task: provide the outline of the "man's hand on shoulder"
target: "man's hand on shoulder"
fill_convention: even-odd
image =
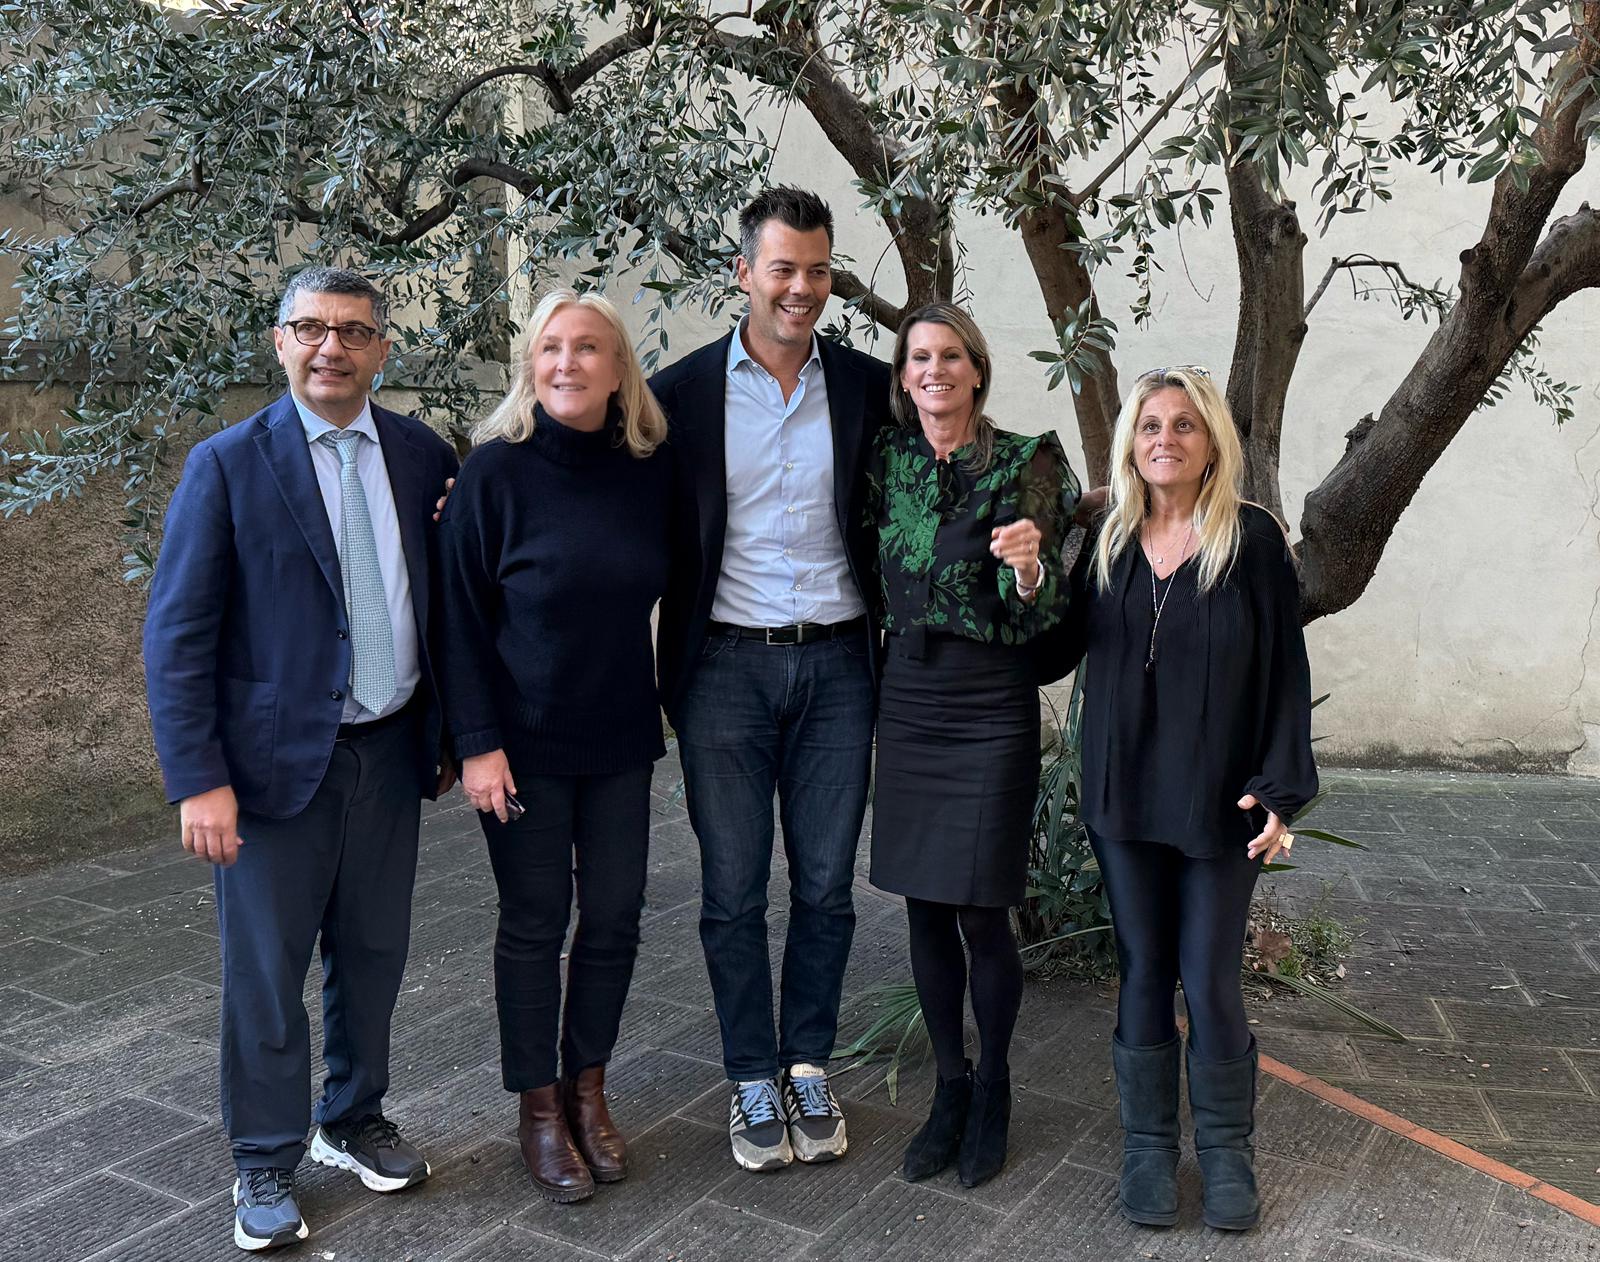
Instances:
[[[182,840],[185,850],[212,863],[227,866],[235,861],[241,841],[237,829],[239,804],[230,785],[223,786],[183,799],[180,806]]]

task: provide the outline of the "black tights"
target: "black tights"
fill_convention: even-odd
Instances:
[[[988,1083],[1009,1078],[1009,1048],[1022,997],[1023,967],[1006,908],[954,905],[907,898],[912,971],[940,1078],[954,1081],[965,1074],[965,1004],[969,974],[967,954],[970,950],[970,984],[973,1011],[979,1034],[980,1058],[977,1073]]]
[[[1145,1047],[1166,1043],[1177,1035],[1173,997],[1181,978],[1192,1046],[1208,1061],[1232,1060],[1249,1052],[1250,1037],[1240,983],[1244,938],[1250,903],[1261,863],[1246,856],[1243,842],[1214,859],[1190,858],[1171,846],[1145,841],[1121,842],[1090,835],[1109,897],[1122,981],[1118,1002],[1118,1037],[1126,1046]]]

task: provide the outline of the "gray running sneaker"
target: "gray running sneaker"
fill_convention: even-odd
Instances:
[[[776,1078],[735,1084],[730,1107],[729,1133],[735,1161],[744,1169],[758,1172],[776,1169],[791,1164],[793,1157],[783,1104]]]
[[[293,1244],[308,1237],[309,1229],[300,1212],[295,1196],[295,1175],[291,1169],[263,1167],[240,1170],[233,1189],[235,1209],[234,1241],[240,1249],[256,1251]]]
[[[789,1138],[795,1157],[802,1162],[813,1163],[830,1161],[843,1156],[847,1148],[846,1124],[842,1110],[831,1088],[825,1069],[816,1065],[801,1064],[793,1066],[783,1077],[783,1101],[788,1120]]]

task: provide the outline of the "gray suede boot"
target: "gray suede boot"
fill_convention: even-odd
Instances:
[[[1180,1040],[1176,1037],[1164,1044],[1148,1047],[1130,1047],[1114,1037],[1112,1054],[1124,1134],[1123,1161],[1119,1197],[1122,1214],[1133,1223],[1156,1227],[1174,1226],[1178,1219],[1178,1193],[1176,1170],[1179,1158],[1179,1076]]]
[[[1253,1142],[1258,1052],[1253,1035],[1248,1053],[1233,1060],[1211,1062],[1199,1057],[1190,1043],[1187,1050],[1189,1096],[1195,1127],[1195,1148],[1203,1180],[1204,1222],[1217,1229],[1240,1231],[1255,1227],[1259,1220],[1259,1199],[1253,1167]]]

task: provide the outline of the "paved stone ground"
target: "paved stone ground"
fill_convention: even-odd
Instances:
[[[346,1174],[306,1167],[303,1204],[315,1234],[291,1256],[377,1262],[420,1260],[915,1258],[1227,1260],[1600,1259],[1600,1230],[1273,1080],[1263,1082],[1258,1149],[1267,1210],[1258,1232],[1230,1237],[1200,1225],[1195,1170],[1186,1160],[1184,1222],[1165,1234],[1127,1227],[1113,1208],[1119,1141],[1108,1062],[1110,993],[1071,983],[1029,985],[1013,1067],[1018,1092],[1011,1163],[993,1184],[968,1193],[948,1177],[910,1187],[894,1171],[929,1095],[930,1071],[909,1072],[891,1104],[878,1069],[845,1077],[852,1145],[845,1162],[757,1177],[736,1171],[726,1153],[724,1089],[696,928],[697,866],[682,809],[660,795],[642,958],[609,1085],[634,1154],[634,1174],[580,1207],[552,1207],[530,1194],[514,1147],[512,1106],[499,1084],[489,964],[495,895],[474,818],[457,803],[429,814],[424,829],[411,965],[396,1020],[390,1112],[432,1155],[435,1177],[407,1194],[375,1198]],[[1258,1005],[1262,1046],[1277,1057],[1591,1198],[1600,1159],[1600,1013],[1593,986],[1600,954],[1600,824],[1586,783],[1405,776],[1343,776],[1321,821],[1375,843],[1367,855],[1299,848],[1302,870],[1277,879],[1282,899],[1366,919],[1347,992],[1420,1038],[1395,1046],[1300,1000]],[[219,974],[208,873],[169,841],[0,885],[0,1260],[232,1259],[229,1161],[217,1118],[214,1035]],[[849,995],[905,975],[903,912],[861,882]],[[774,881],[774,907],[786,904],[781,871]]]

